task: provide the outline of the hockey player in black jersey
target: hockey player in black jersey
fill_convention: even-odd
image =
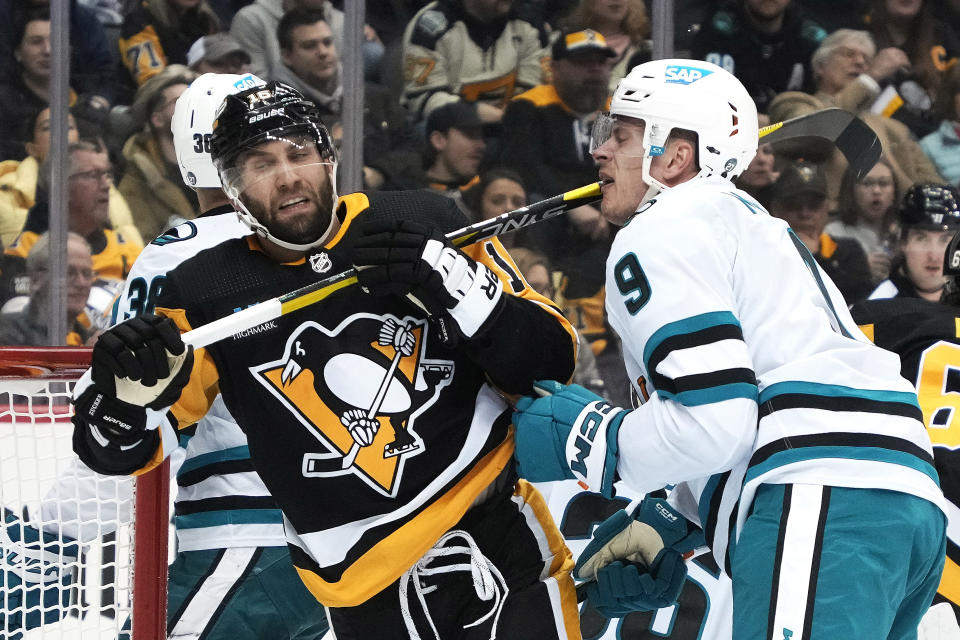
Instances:
[[[218,392],[247,436],[253,464],[281,508],[292,559],[308,588],[326,608],[336,638],[579,638],[570,556],[538,492],[514,474],[511,420],[502,394],[530,393],[534,379],[571,377],[575,354],[575,334],[551,302],[530,290],[497,240],[455,250],[442,235],[468,223],[451,200],[419,192],[351,194],[334,203],[335,155],[314,105],[280,82],[227,97],[218,115],[210,147],[225,190],[254,234],[203,251],[170,272],[157,300],[157,316],[139,316],[106,332],[94,349],[93,367],[77,386],[74,448],[91,467],[106,474],[140,473],[157,464],[175,444],[175,432],[200,419]],[[194,352],[184,346],[178,334],[353,266],[360,269],[360,285]]]
[[[934,461],[953,521],[960,515],[960,231],[953,236],[945,254],[943,273],[947,278],[941,302],[933,302],[916,297],[906,296],[869,300],[853,305],[851,314],[864,333],[877,345],[898,354],[901,360],[901,375],[916,386],[920,406],[933,447]],[[960,204],[952,187],[926,184],[913,186],[901,206],[901,217],[936,234],[960,224]],[[934,603],[949,602],[955,614],[960,618],[960,536],[952,526],[947,529],[947,556],[943,574]]]

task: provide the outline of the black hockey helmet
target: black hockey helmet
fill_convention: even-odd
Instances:
[[[960,195],[955,187],[948,185],[927,183],[913,185],[906,192],[901,201],[898,212],[901,228],[905,231],[912,228],[941,231],[960,229]]]
[[[227,97],[216,114],[210,145],[212,160],[223,180],[225,171],[233,167],[238,156],[243,152],[267,141],[302,135],[307,135],[313,138],[322,157],[330,162],[336,162],[335,148],[327,130],[321,121],[317,107],[294,88],[280,81],[274,81],[260,87],[255,87]],[[238,194],[227,194],[235,198]]]

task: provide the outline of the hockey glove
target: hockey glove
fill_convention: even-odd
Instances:
[[[10,634],[3,637],[15,640],[22,636],[22,631],[58,621],[68,609],[70,592],[74,576],[71,564],[76,562],[80,550],[75,541],[65,536],[59,540],[53,535],[23,523],[12,511],[4,508],[4,520],[0,542],[0,632],[6,631]]]
[[[358,282],[365,291],[376,296],[394,295],[407,297],[437,319],[444,342],[453,343],[456,338],[446,326],[447,319],[452,320],[459,335],[468,339],[476,336],[498,308],[502,295],[502,283],[488,267],[473,260],[457,249],[437,230],[411,221],[395,220],[366,224],[354,246],[351,259],[358,272]]]
[[[679,596],[686,574],[684,554],[704,544],[702,531],[690,523],[663,499],[646,498],[637,506],[631,505],[608,518],[596,529],[590,542],[581,554],[573,572],[574,578],[591,581],[586,584],[587,597],[594,608],[607,617],[621,617],[631,611],[656,609],[672,605]]]
[[[530,481],[539,482],[576,478],[608,498],[612,498],[618,454],[617,438],[620,425],[627,411],[609,404],[601,397],[578,385],[565,386],[555,381],[536,381],[533,389],[546,396],[538,398],[523,397],[516,403],[513,421],[516,431],[516,457],[520,476]]]
[[[146,428],[146,409],[163,409],[175,403],[189,378],[193,362],[193,350],[184,346],[178,329],[172,320],[151,314],[144,314],[116,326],[102,334],[93,349],[91,375],[94,383],[75,399],[76,417],[95,428],[113,445],[127,447],[140,441]]]

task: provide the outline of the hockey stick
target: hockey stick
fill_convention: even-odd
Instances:
[[[882,152],[882,146],[877,136],[871,128],[854,114],[839,108],[829,108],[770,125],[760,129],[759,134],[764,143],[773,143],[800,138],[814,138],[832,143],[845,157],[857,180],[865,176],[876,163]]]
[[[807,114],[762,128],[758,135],[767,142],[777,142],[790,139],[809,137],[827,140],[837,145],[859,177],[867,173],[879,157],[881,147],[878,139],[871,129],[854,115],[841,109],[833,108]],[[356,270],[350,269],[343,272],[273,299],[265,301],[187,332],[181,337],[186,344],[201,348],[245,330],[323,300],[339,290],[357,283]],[[532,225],[577,207],[600,200],[600,182],[566,192],[447,234],[447,238],[457,247],[478,242]]]
[[[245,330],[311,305],[324,299],[336,292],[357,282],[357,272],[353,268],[275,298],[262,302],[182,334],[183,343],[201,348]],[[600,182],[578,188],[451,232],[446,235],[453,245],[459,247],[488,239],[532,225],[577,207],[595,202],[600,199]]]

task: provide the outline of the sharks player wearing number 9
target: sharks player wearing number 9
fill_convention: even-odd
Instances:
[[[540,383],[552,396],[521,400],[514,418],[521,475],[535,481],[576,478],[608,496],[618,478],[640,493],[675,484],[671,506],[701,530],[718,563],[733,580],[733,637],[739,640],[798,638],[915,638],[919,620],[934,596],[942,569],[945,544],[945,506],[915,390],[901,377],[898,357],[874,346],[855,326],[840,293],[788,227],[730,182],[750,163],[758,144],[757,114],[749,95],[735,77],[718,67],[700,61],[662,60],[637,66],[617,87],[609,112],[595,124],[593,148],[603,186],[602,214],[621,226],[607,262],[607,313],[622,342],[627,371],[643,404],[630,412],[574,387]],[[658,587],[669,580],[672,564],[658,565],[678,535],[640,509],[616,515],[597,531],[593,552],[605,562],[635,552],[654,561],[645,582],[636,565],[618,562],[599,567],[584,550],[574,576],[599,580],[591,595],[612,611],[644,604],[644,593],[622,594],[603,585],[618,584]],[[654,531],[631,549],[613,529]]]
[[[157,315],[142,315],[107,331],[94,348],[92,372],[77,385],[74,447],[89,466],[103,473],[138,473],[157,465],[175,444],[175,433],[205,416],[218,394],[247,437],[250,460],[281,510],[291,559],[308,590],[327,608],[331,629],[340,640],[476,636],[566,640],[579,637],[571,557],[537,490],[516,478],[508,406],[499,393],[531,393],[534,379],[572,375],[576,336],[557,308],[528,287],[497,240],[457,250],[443,236],[467,223],[454,202],[442,196],[414,192],[335,195],[336,155],[315,106],[287,84],[275,82],[228,96],[218,112],[210,147],[224,190],[254,235],[226,240],[187,259],[170,271],[156,300]],[[344,288],[327,298],[188,354],[178,334],[351,267],[360,268],[359,287]],[[257,517],[238,513],[238,523]]]

